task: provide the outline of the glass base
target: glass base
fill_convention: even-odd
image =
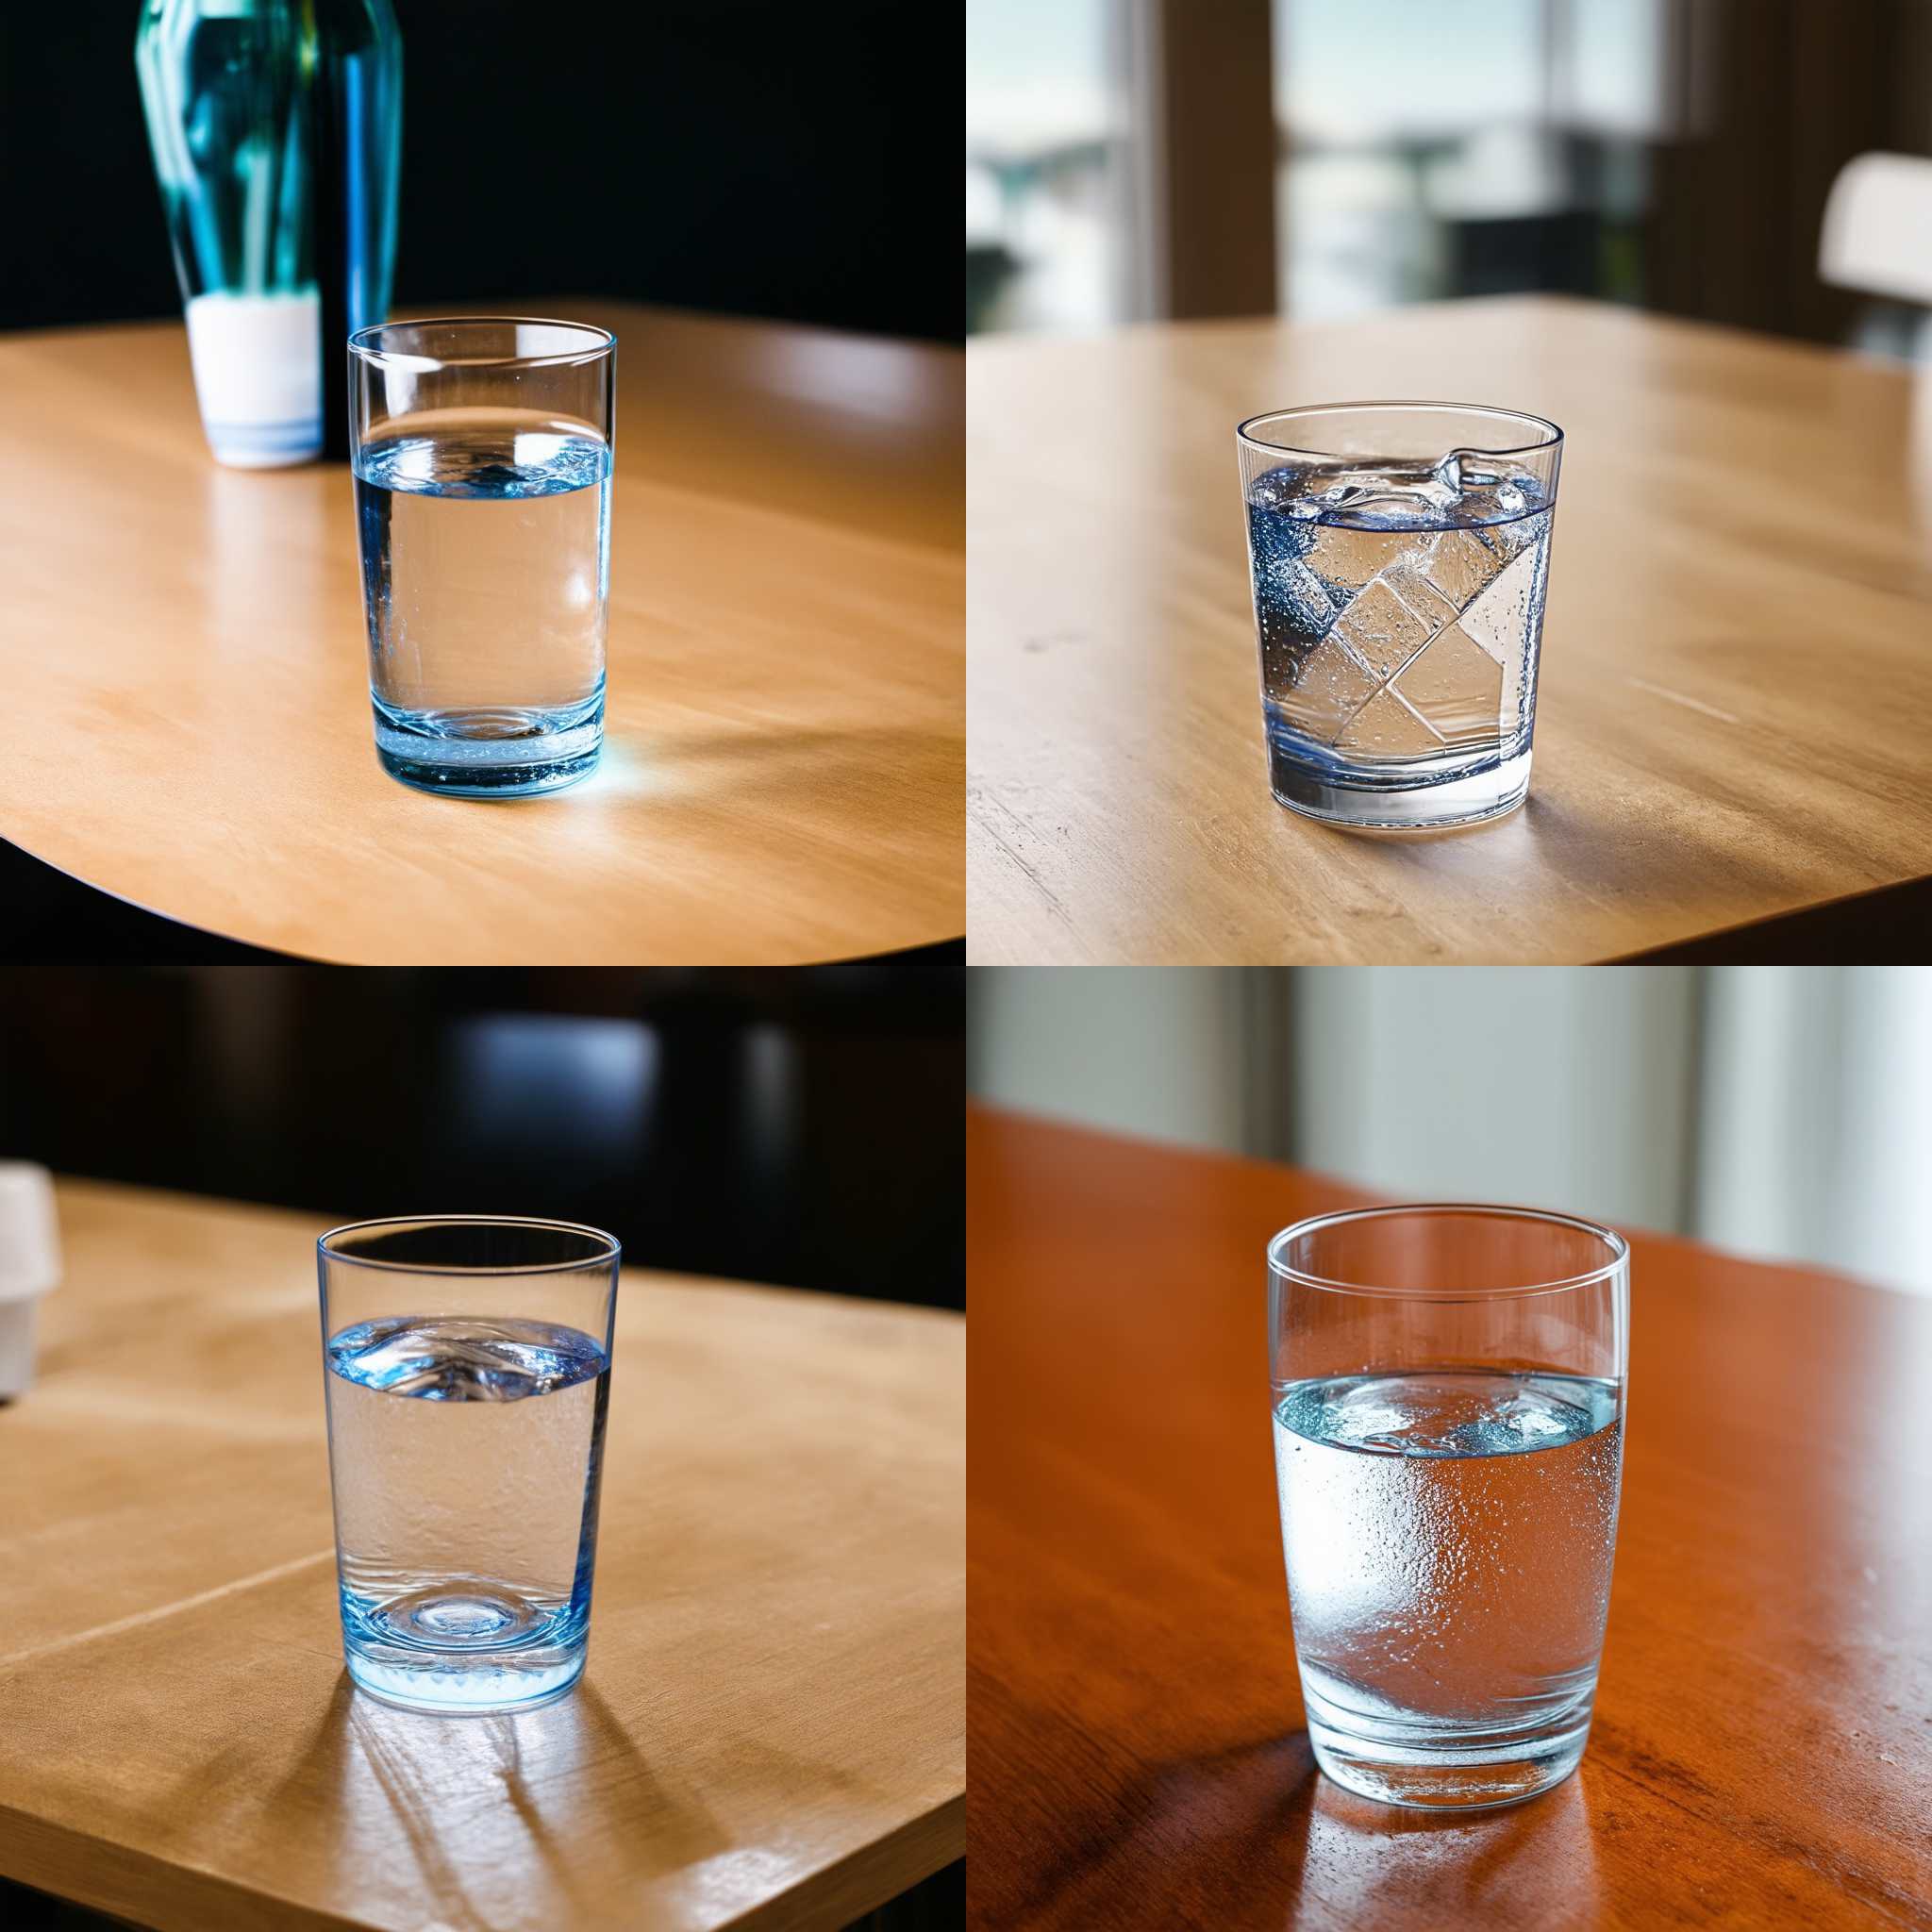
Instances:
[[[1363,1695],[1304,1663],[1301,1675],[1310,1742],[1319,1767],[1337,1783],[1365,1798],[1410,1807],[1476,1809],[1522,1802],[1553,1788],[1574,1771],[1585,1750],[1592,1715],[1594,1681],[1565,1696],[1510,1700],[1518,1708],[1482,1718],[1452,1719],[1382,1705],[1365,1709]]]
[[[1527,747],[1509,758],[1491,758],[1474,766],[1456,760],[1414,760],[1379,768],[1348,766],[1302,743],[1291,748],[1271,735],[1269,744],[1271,790],[1277,803],[1303,815],[1342,826],[1378,830],[1432,830],[1474,824],[1505,815],[1523,803],[1528,789],[1532,753]]]
[[[375,702],[375,733],[378,758],[389,774],[417,790],[458,797],[494,799],[525,797],[562,790],[589,775],[598,762],[603,734],[602,705],[571,712],[499,708],[413,713],[401,712]]]
[[[342,1603],[345,1665],[354,1683],[381,1702],[410,1710],[451,1715],[496,1714],[548,1704],[569,1693],[583,1674],[588,1636],[582,1617],[569,1610],[539,1607],[503,1587],[476,1581],[445,1583],[380,1604],[344,1592]]]
[[[1539,1741],[1534,1747],[1515,1746],[1501,1754],[1415,1750],[1393,1756],[1381,1752],[1364,1753],[1359,1740],[1325,1736],[1312,1724],[1309,1736],[1318,1766],[1335,1782],[1364,1798],[1411,1808],[1472,1810],[1512,1805],[1543,1794],[1572,1774],[1582,1759],[1589,1727],[1562,1738]]]

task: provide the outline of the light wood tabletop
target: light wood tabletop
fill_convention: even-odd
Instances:
[[[1633,1238],[1629,1424],[1607,1633],[1592,1732],[1578,1774],[1544,1796],[1497,1811],[1442,1816],[1354,1798],[1313,1770],[1296,1674],[1269,1432],[1264,1244],[1292,1220],[1367,1198],[1303,1172],[985,1113],[970,1122],[968,1150],[973,1344],[969,1381],[970,1904],[974,1924],[990,1928],[1322,1928],[1322,1932],[1487,1932],[1490,1927],[1932,1927],[1932,1416],[1922,1395],[1932,1355],[1932,1302],[1808,1269],[1751,1263],[1681,1239]]]
[[[375,760],[351,489],[345,465],[236,473],[212,462],[199,428],[183,327],[163,323],[0,338],[0,508],[8,533],[8,591],[0,629],[0,837],[102,891],[219,936],[346,963],[803,963],[958,939],[963,930],[962,359],[958,350],[561,298],[529,307],[608,325],[619,335],[607,740],[600,770],[573,791],[510,804],[424,796],[385,776]]]
[[[58,1192],[68,1280],[43,1303],[40,1380],[0,1418],[0,1874],[171,1932],[263,1926],[591,1932],[599,1926],[838,1928],[960,1856],[963,1850],[963,1322],[955,1315],[625,1271],[619,1305],[588,1673],[569,1698],[518,1717],[438,1720],[381,1707],[348,1688],[340,1650],[310,1217],[74,1182]]]
[[[984,963],[1591,961],[1660,948],[1932,876],[1932,372],[1565,298],[1510,298],[1419,307],[1328,325],[1248,322],[1143,326],[1095,339],[976,341],[969,353],[969,958]],[[1337,831],[1276,807],[1268,791],[1234,429],[1269,408],[1376,396],[1444,398],[1547,415],[1568,432],[1556,517],[1530,799],[1509,819],[1457,834],[1389,838]]]

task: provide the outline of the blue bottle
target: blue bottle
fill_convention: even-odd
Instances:
[[[269,467],[347,454],[346,336],[387,319],[394,258],[403,53],[391,0],[145,0],[135,49],[140,84],[186,309],[192,358],[205,430],[217,460],[239,467]]]

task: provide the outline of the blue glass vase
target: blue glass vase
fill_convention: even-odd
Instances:
[[[391,0],[145,0],[135,49],[141,89],[186,310],[192,359],[205,431],[217,460],[240,467],[277,466],[346,452],[346,337],[387,319],[394,260],[403,52]]]

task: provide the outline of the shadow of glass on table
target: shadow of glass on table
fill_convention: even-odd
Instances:
[[[685,1870],[728,1849],[729,1840],[696,1796],[659,1774],[591,1682],[551,1706],[512,1715],[429,1721],[358,1694],[344,1673],[303,1755],[267,1804],[314,1813],[325,1863],[349,1869],[393,1869],[398,1857],[413,1866],[408,1888],[433,1916],[456,1924],[544,1924],[575,1907],[591,1920],[608,1906],[608,1887],[621,1840],[624,1870],[630,1878]],[[558,1846],[558,1806],[569,1807],[570,1855]]]
[[[325,1861],[355,1869],[410,1867],[408,1892],[450,1924],[603,1923],[625,1885],[711,1869],[748,1850],[717,1823],[693,1786],[657,1764],[591,1681],[553,1705],[514,1714],[430,1721],[358,1693],[343,1674],[303,1754],[267,1803],[316,1817]],[[860,1923],[865,1932],[947,1932],[963,1923],[963,1887],[953,1913],[943,1873]]]
[[[758,1847],[733,1841],[694,1790],[653,1761],[591,1682],[554,1705],[512,1715],[442,1720],[393,1709],[357,1692],[343,1672],[308,1741],[284,1776],[264,1792],[249,1783],[249,1745],[197,1762],[164,1794],[164,1811],[187,1819],[184,1853],[197,1832],[232,1830],[244,1817],[297,1820],[294,1857],[313,1871],[380,1873],[382,1893],[343,1902],[387,1924],[397,1907],[455,1925],[608,1924],[630,1885],[690,1874],[701,1893],[730,1885],[730,1862],[744,1857],[762,1874],[767,1861]],[[964,1932],[964,1864],[954,1863],[855,1923],[847,1932]],[[0,1878],[0,1924],[12,1932],[143,1932],[144,1921],[109,1915]]]
[[[1478,1811],[1423,1811],[1363,1800],[1318,1774],[1305,1729],[1250,1743],[1161,1764],[1097,1796],[1091,1823],[1070,1817],[1058,1836],[1068,1852],[1021,1897],[1002,1887],[998,1915],[1031,1925],[1069,1928],[1111,1922],[1110,1901],[1162,1899],[1178,1924],[1239,1923],[1257,1926],[1357,1925],[1380,1932],[1440,1932],[1443,1925],[1524,1923],[1590,1924],[1600,1901],[1586,1786],[1589,1765],[1552,1791],[1520,1805]],[[992,1899],[979,1908],[991,1923]]]

